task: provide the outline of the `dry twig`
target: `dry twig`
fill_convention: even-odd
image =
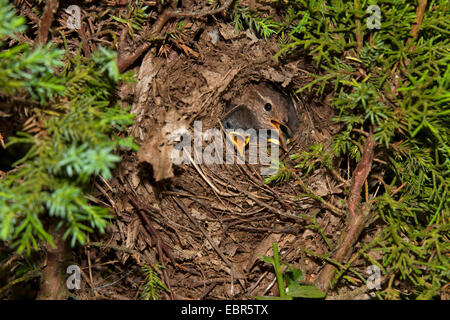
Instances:
[[[176,265],[175,261],[172,255],[161,239],[157,231],[152,225],[150,221],[146,215],[144,209],[140,206],[135,198],[129,195],[129,199],[138,212],[139,216],[144,221],[144,225],[146,229],[150,232],[155,240],[157,249],[163,268],[162,270],[165,281],[169,290],[171,299],[174,300],[174,296],[172,288],[171,288],[164,261],[163,250],[172,262],[175,266]]]
[[[40,24],[38,35],[36,41],[38,44],[42,44],[46,43],[48,39],[48,35],[50,27],[53,22],[55,13],[58,9],[59,5],[59,1],[57,0],[49,0],[46,4],[42,18]]]

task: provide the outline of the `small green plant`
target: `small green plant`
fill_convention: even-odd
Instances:
[[[162,282],[157,273],[152,267],[146,265],[141,268],[146,277],[145,282],[142,288],[141,295],[144,300],[158,300],[161,290],[168,292],[170,292],[166,285]]]
[[[144,6],[137,0],[134,5],[128,4],[127,10],[127,14],[122,14],[118,17],[111,15],[112,18],[117,21],[124,24],[128,27],[128,32],[130,37],[134,38],[134,32],[142,30],[142,26],[148,19],[149,15],[145,12],[149,6]]]
[[[182,39],[185,33],[186,26],[186,22],[182,20],[178,21],[172,30],[168,31],[168,35],[173,39],[175,40]]]
[[[304,280],[302,272],[300,269],[295,268],[288,264],[279,261],[278,244],[274,242],[272,246],[273,250],[273,257],[267,256],[261,256],[260,258],[265,262],[271,264],[274,268],[280,294],[280,297],[264,296],[259,296],[255,299],[264,300],[291,300],[295,298],[325,298],[326,293],[316,288],[315,286],[301,283]]]
[[[220,7],[220,2],[217,0],[208,0],[208,3],[211,7],[211,9],[215,9]]]
[[[232,22],[234,24],[236,32],[242,31],[246,27],[253,29],[257,35],[262,36],[266,40],[272,35],[278,33],[280,26],[280,24],[269,17],[262,18],[257,11],[251,10],[247,7],[236,4],[233,9],[231,16]]]
[[[276,165],[273,165],[272,169],[277,169],[276,173],[266,178],[265,179],[265,183],[268,184],[275,182],[276,183],[281,183],[287,181],[291,176],[291,169],[287,167],[285,163],[281,161],[276,161]]]
[[[53,243],[47,222],[51,219],[56,222],[65,239],[69,239],[72,246],[78,243],[85,244],[88,233],[98,230],[102,233],[110,218],[107,208],[91,205],[87,199],[90,190],[89,185],[92,176],[98,175],[106,179],[112,178],[111,170],[120,159],[114,152],[119,147],[136,149],[137,145],[128,137],[121,137],[120,133],[133,123],[133,116],[117,103],[110,103],[117,82],[131,80],[130,74],[119,74],[116,63],[116,54],[103,48],[95,52],[90,59],[77,55],[73,57],[64,57],[62,51],[50,45],[33,49],[24,43],[7,49],[2,41],[0,47],[0,92],[3,96],[20,95],[33,102],[32,117],[36,118],[35,136],[25,132],[19,132],[9,138],[6,147],[21,145],[27,153],[13,164],[14,169],[0,178],[0,240],[22,252],[30,253],[32,249],[37,249],[40,241]],[[4,0],[0,0],[0,34],[4,38],[14,36],[13,32],[23,31],[23,19],[14,17],[12,7]]]
[[[20,44],[4,50],[5,45],[4,41],[8,38],[14,37],[14,33],[25,31],[25,19],[22,17],[17,17],[12,7],[7,0],[0,0],[0,94],[5,95],[15,95],[26,93],[41,103],[54,100],[54,98],[63,94],[64,90],[64,85],[63,80],[55,76],[58,68],[63,66],[61,59],[64,51],[54,48],[51,44],[44,46],[39,46],[33,49],[27,44]]]
[[[329,158],[330,158],[324,151],[324,146],[325,145],[322,143],[311,145],[308,151],[302,151],[299,153],[291,155],[290,158],[294,160],[298,163],[295,168],[303,171],[308,174],[315,168],[319,165],[326,165],[330,167]]]
[[[285,23],[281,29],[284,35],[275,58],[281,60],[297,49],[304,49],[317,64],[318,70],[298,92],[314,91],[318,94],[333,94],[332,104],[337,114],[334,120],[342,125],[342,130],[332,138],[329,146],[315,146],[310,150],[293,156],[299,170],[309,175],[318,165],[333,169],[331,165],[347,160],[351,171],[362,158],[364,142],[372,134],[376,141],[375,158],[365,191],[365,205],[384,225],[374,243],[374,249],[383,252],[382,273],[389,275],[385,290],[376,293],[381,298],[391,298],[396,278],[411,284],[411,293],[406,298],[428,299],[438,296],[441,288],[450,280],[450,263],[448,258],[450,221],[449,211],[450,163],[449,130],[450,124],[448,106],[450,99],[450,25],[448,17],[448,1],[430,1],[424,8],[417,3],[404,0],[393,1],[308,1],[300,0],[292,1],[276,0],[276,4],[285,10]],[[370,14],[365,11],[372,4],[377,4],[382,15],[380,28],[370,28],[366,22]]]

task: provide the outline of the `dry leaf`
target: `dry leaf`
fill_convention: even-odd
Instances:
[[[153,134],[148,141],[143,143],[137,155],[140,163],[144,162],[152,164],[154,180],[159,181],[173,177],[172,154],[174,143],[172,139],[172,134],[176,131],[181,129],[183,130],[187,130],[186,120],[180,116],[176,110],[171,109],[165,116],[164,125],[159,129],[154,127]]]

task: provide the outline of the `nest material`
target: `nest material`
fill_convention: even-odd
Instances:
[[[315,142],[327,142],[336,129],[331,124],[331,109],[308,96],[299,96],[294,93],[305,81],[305,61],[299,60],[282,65],[273,60],[274,44],[256,40],[252,36],[226,40],[227,26],[223,25],[219,31],[222,36],[216,44],[212,43],[207,29],[200,38],[201,58],[195,59],[182,54],[174,54],[166,58],[159,58],[151,51],[145,57],[139,72],[139,81],[136,87],[132,111],[136,114],[136,125],[130,130],[142,147],[137,156],[131,153],[120,166],[118,177],[111,184],[116,193],[115,201],[118,217],[114,242],[154,257],[155,244],[149,240],[137,218],[136,211],[129,203],[127,195],[132,195],[150,213],[149,218],[179,267],[167,262],[167,257],[156,257],[165,263],[168,278],[174,292],[180,296],[192,298],[245,298],[256,295],[268,294],[266,289],[274,277],[273,272],[258,259],[259,255],[271,255],[272,242],[278,242],[283,261],[292,263],[304,272],[311,281],[320,269],[321,262],[312,260],[303,254],[302,247],[321,253],[328,250],[322,238],[307,228],[308,220],[297,218],[301,214],[311,217],[315,216],[329,240],[335,244],[342,228],[342,218],[319,206],[317,202],[308,198],[298,199],[298,195],[304,192],[294,181],[272,186],[265,184],[256,165],[204,165],[173,165],[170,161],[170,144],[168,136],[172,130],[182,127],[191,127],[194,120],[202,120],[204,130],[218,128],[227,102],[243,91],[248,83],[264,81],[272,83],[291,97],[295,103],[300,125],[293,142],[289,146],[291,150],[303,150]],[[315,172],[307,183],[320,196],[329,197],[342,191],[338,183],[322,169]],[[124,263],[130,255],[119,254]],[[288,162],[292,161],[285,154],[281,157]]]

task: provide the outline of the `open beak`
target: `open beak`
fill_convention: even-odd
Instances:
[[[246,145],[249,143],[250,137],[249,135],[245,135],[245,136],[238,132],[233,131],[228,133],[228,136],[238,151],[241,157],[244,157],[244,153]]]
[[[287,144],[289,141],[289,137],[290,139],[293,135],[292,130],[285,124],[284,123],[274,119],[270,119],[270,125],[277,130],[278,134],[278,137],[272,137],[268,140],[271,142],[280,145],[285,152],[287,152]]]

